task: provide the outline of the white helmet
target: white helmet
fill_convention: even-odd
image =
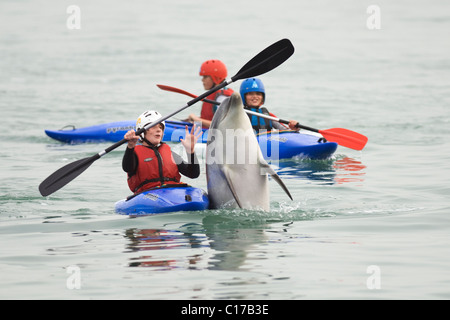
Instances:
[[[157,111],[151,110],[143,113],[139,116],[136,122],[136,131],[137,131],[143,128],[149,124],[156,121],[161,118],[162,118],[162,115]],[[163,131],[165,127],[165,121],[160,122],[163,126]],[[139,135],[143,138],[145,137],[145,132],[144,132]]]

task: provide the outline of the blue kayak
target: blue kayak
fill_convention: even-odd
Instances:
[[[207,194],[204,190],[186,185],[181,186],[158,188],[145,191],[136,195],[130,196],[129,198],[118,201],[115,205],[115,211],[120,214],[135,216],[142,215],[149,215],[180,211],[199,211],[208,209],[209,205],[209,200]]]
[[[331,142],[327,142],[317,134],[300,133],[293,131],[287,130],[285,131],[271,131],[264,133],[256,134],[263,156],[268,160],[278,160],[287,159],[295,157],[316,160],[327,159],[331,157],[338,147],[337,143]],[[45,130],[45,133],[50,137],[59,141],[67,143],[106,142],[116,142],[122,140],[127,131],[134,128],[134,121],[124,121],[114,122],[75,129],[77,128],[54,130]],[[185,134],[185,126],[187,125],[190,131],[192,124],[180,121],[166,121],[166,127],[164,132],[163,141],[168,142],[178,142]],[[208,129],[203,129],[203,134],[199,142],[206,143],[208,134]]]
[[[338,147],[338,144],[334,142],[328,142],[322,138],[316,135],[306,134],[288,130],[271,132],[257,134],[257,138],[264,158],[270,160],[276,160],[287,159],[297,157],[295,158],[318,160],[327,159],[331,157]]]
[[[75,126],[67,126],[58,130],[45,130],[45,132],[49,137],[62,142],[74,144],[80,143],[99,142],[117,142],[123,139],[126,132],[132,129],[135,129],[135,120],[129,120],[127,121],[119,121],[85,127],[79,128],[75,128]],[[164,132],[163,141],[168,142],[177,142],[185,136],[185,127],[187,124],[190,131],[192,124],[186,122],[165,120],[166,126]],[[207,135],[203,135],[204,137],[202,142],[206,142]],[[204,132],[207,129],[203,129]]]

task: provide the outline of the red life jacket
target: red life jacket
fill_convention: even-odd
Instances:
[[[131,191],[135,193],[138,193],[148,189],[161,186],[165,184],[179,184],[181,176],[178,169],[177,165],[174,161],[170,147],[166,143],[161,143],[159,147],[150,148],[145,146],[139,145],[134,148],[134,151],[138,159],[138,165],[136,173],[130,177],[128,175],[128,184]]]
[[[203,101],[200,118],[208,120],[212,120],[215,110],[217,106],[214,105],[210,103],[204,102]],[[208,96],[207,99],[212,100],[216,100],[219,96],[224,95],[228,97],[232,95],[234,91],[231,89],[224,89],[226,90],[221,90],[217,92],[215,92]]]

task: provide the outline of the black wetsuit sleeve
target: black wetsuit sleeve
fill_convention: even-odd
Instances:
[[[122,162],[122,166],[123,170],[129,174],[129,176],[131,176],[135,174],[137,170],[138,164],[138,160],[136,155],[134,151],[134,147],[133,149],[131,149],[127,147],[124,154]]]
[[[188,155],[188,162],[184,161],[181,156],[174,152],[172,152],[173,157],[180,173],[181,174],[187,177],[192,179],[197,178],[200,174],[200,166],[197,158],[195,152],[190,155]]]

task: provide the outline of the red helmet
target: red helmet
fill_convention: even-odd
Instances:
[[[199,74],[201,76],[211,76],[212,79],[215,84],[218,84],[222,82],[226,79],[227,73],[227,69],[224,63],[219,60],[206,60],[201,66]]]

